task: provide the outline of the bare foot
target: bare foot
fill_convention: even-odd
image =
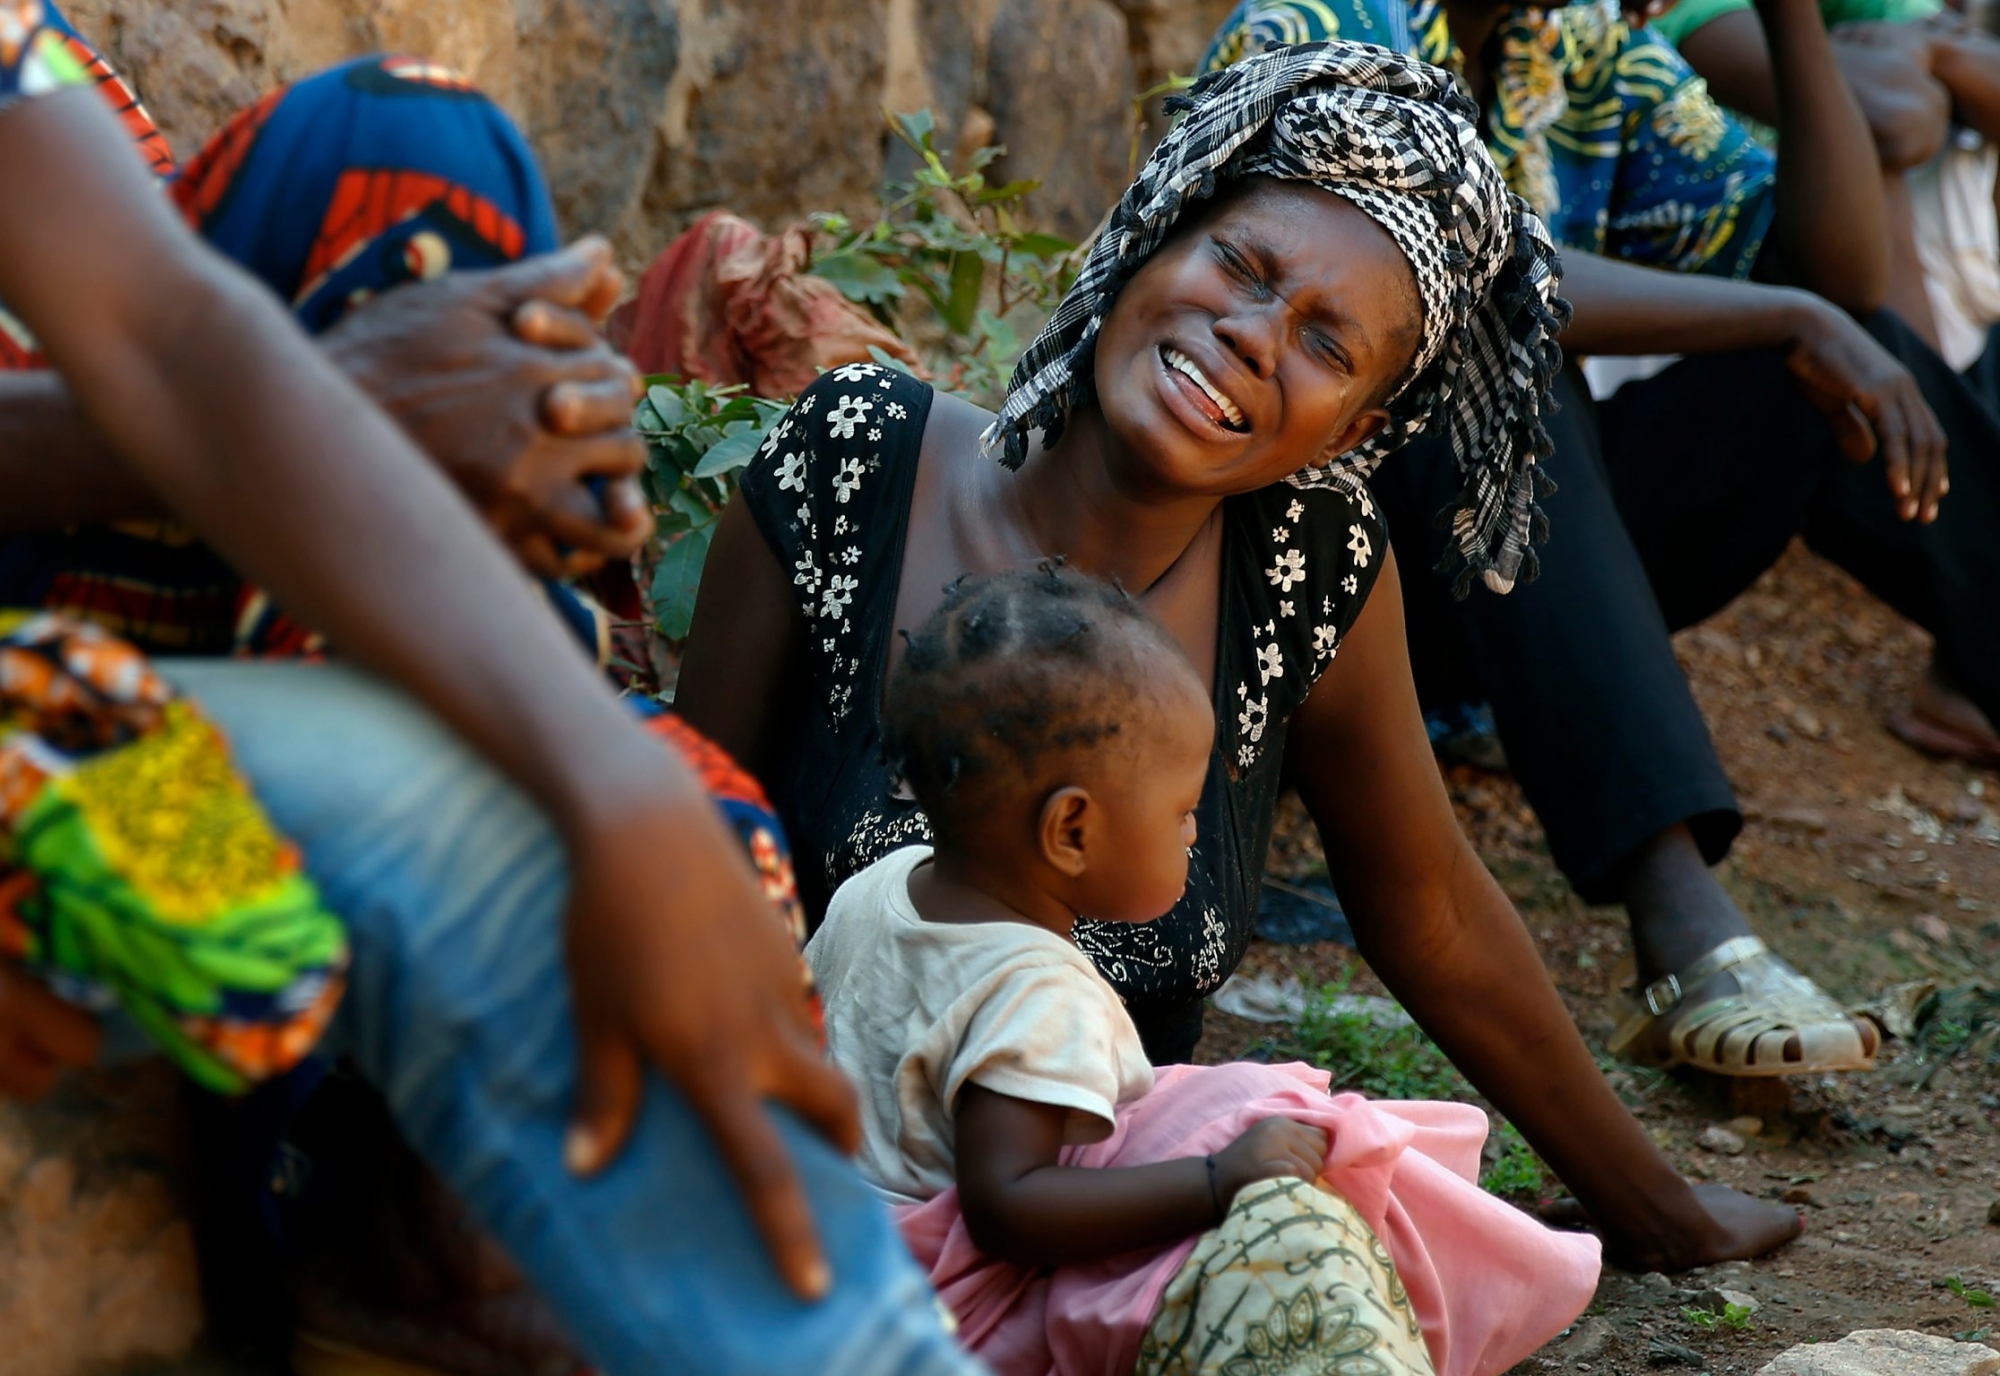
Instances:
[[[1934,661],[1920,682],[1907,708],[1890,719],[1890,730],[1909,744],[1929,754],[1960,758],[1983,767],[2000,767],[2000,735],[1984,712],[1958,689]]]
[[[1801,1215],[1790,1206],[1758,1200],[1723,1184],[1693,1184],[1687,1209],[1668,1235],[1640,1238],[1597,1224],[1574,1198],[1565,1198],[1541,1207],[1540,1219],[1553,1227],[1592,1228],[1604,1238],[1606,1260],[1623,1269],[1639,1272],[1676,1272],[1723,1261],[1758,1257],[1785,1245],[1804,1231]]]

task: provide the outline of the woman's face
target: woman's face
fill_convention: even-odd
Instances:
[[[1132,477],[1180,492],[1222,496],[1256,490],[1366,441],[1389,419],[1382,404],[1413,358],[1421,336],[1421,310],[1413,273],[1389,234],[1349,201],[1310,185],[1256,178],[1233,190],[1173,237],[1130,279],[1107,318],[1096,349],[1095,378],[1104,421]]]

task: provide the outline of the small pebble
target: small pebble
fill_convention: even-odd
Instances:
[[[1719,1155],[1736,1156],[1743,1153],[1747,1145],[1743,1137],[1730,1129],[1719,1125],[1712,1124],[1703,1130],[1697,1139],[1697,1145],[1702,1149]]]
[[[1762,1119],[1755,1116],[1746,1115],[1733,1118],[1724,1125],[1728,1131],[1746,1139],[1760,1135],[1763,1131],[1764,1125]]]
[[[1699,1353],[1683,1345],[1656,1338],[1647,1343],[1647,1361],[1653,1366],[1679,1365],[1698,1367],[1704,1363]]]
[[[2000,1227],[2000,1200],[1995,1200],[1989,1206],[1987,1213],[1987,1221],[1989,1225]]]
[[[1783,1203],[1802,1206],[1813,1204],[1813,1195],[1811,1190],[1804,1186],[1794,1186],[1784,1191],[1781,1197]]]

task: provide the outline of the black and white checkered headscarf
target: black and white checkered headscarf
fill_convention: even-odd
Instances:
[[[1366,478],[1383,457],[1425,430],[1442,410],[1463,477],[1458,505],[1449,515],[1461,596],[1475,574],[1500,593],[1536,572],[1531,544],[1546,535],[1536,497],[1551,487],[1536,465],[1551,449],[1541,419],[1562,357],[1553,337],[1567,321],[1554,245],[1540,219],[1509,190],[1478,137],[1478,108],[1441,69],[1380,47],[1336,40],[1274,49],[1207,76],[1168,108],[1184,115],[1154,151],[1087,256],[1077,281],[1018,364],[998,417],[982,437],[983,450],[1013,468],[1025,460],[1032,429],[1052,446],[1074,408],[1092,399],[1095,339],[1119,292],[1189,211],[1231,180],[1254,175],[1308,181],[1353,203],[1389,232],[1413,268],[1423,309],[1422,337],[1412,367],[1391,395],[1388,424],[1361,446],[1292,475],[1295,487],[1351,486]]]

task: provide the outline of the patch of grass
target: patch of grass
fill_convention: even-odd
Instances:
[[[1683,1307],[1681,1311],[1682,1317],[1699,1329],[1710,1331],[1720,1327],[1739,1332],[1747,1331],[1754,1326],[1754,1311],[1746,1305],[1728,1303],[1721,1312],[1693,1306]]]
[[[1383,1027],[1365,1013],[1337,1005],[1337,1000],[1348,991],[1351,976],[1327,985],[1311,998],[1294,1030],[1295,1041],[1286,1050],[1330,1074],[1332,1090],[1352,1090],[1383,1099],[1464,1099],[1473,1096],[1471,1086],[1429,1038],[1415,1025]]]
[[[1481,1186],[1490,1193],[1508,1199],[1533,1199],[1540,1194],[1548,1180],[1548,1173],[1540,1159],[1511,1123],[1503,1123],[1493,1139],[1500,1145],[1499,1156],[1482,1171]]]

